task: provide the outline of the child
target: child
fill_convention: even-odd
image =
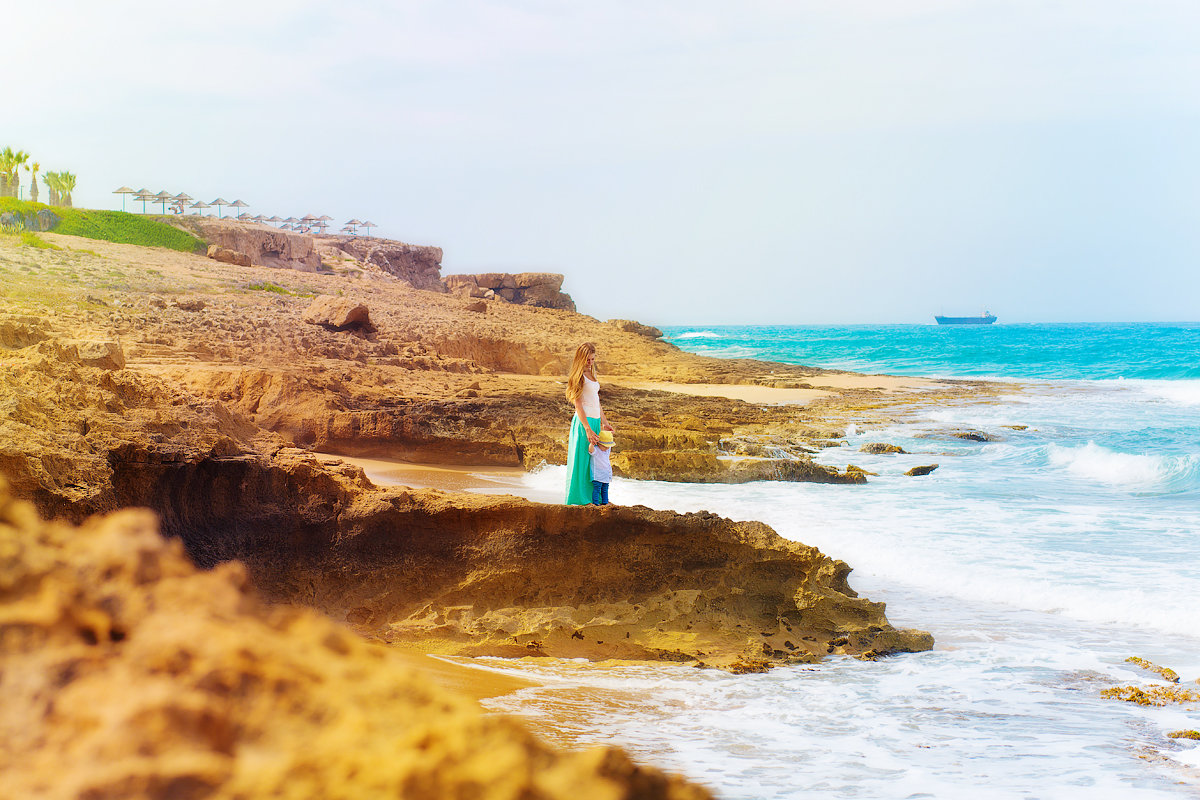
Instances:
[[[588,446],[591,454],[592,478],[592,505],[609,505],[608,495],[609,485],[612,479],[612,470],[610,462],[610,449],[614,443],[613,433],[609,430],[601,430],[598,435],[598,444]]]

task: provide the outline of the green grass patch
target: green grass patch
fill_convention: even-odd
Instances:
[[[271,282],[263,282],[250,284],[246,287],[248,290],[263,291],[283,295],[294,295],[292,291]]]
[[[33,247],[38,249],[55,250],[62,250],[62,248],[39,237],[36,233],[29,231],[22,231],[20,234],[20,240],[22,245]]]
[[[271,282],[261,282],[247,285],[244,289],[255,291],[263,291],[282,295],[298,297],[315,297],[314,293],[310,291],[294,291]]]
[[[204,253],[207,247],[203,241],[189,233],[141,215],[124,212],[47,206],[43,204],[20,201],[14,198],[0,198],[0,212],[9,211],[25,214],[30,213],[35,214],[42,209],[47,209],[61,220],[52,230],[56,233],[119,243],[168,248],[173,250],[190,253]]]

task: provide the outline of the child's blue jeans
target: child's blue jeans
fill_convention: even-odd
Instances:
[[[592,505],[604,505],[609,504],[608,495],[609,483],[592,480]]]

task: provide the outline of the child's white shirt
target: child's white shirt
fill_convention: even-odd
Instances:
[[[591,455],[592,473],[592,480],[610,484],[612,480],[612,469],[610,461],[610,452],[611,448],[595,445],[594,450]]]

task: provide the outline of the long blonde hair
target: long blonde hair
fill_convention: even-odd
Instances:
[[[566,398],[573,404],[582,395],[584,375],[587,365],[588,357],[595,354],[596,350],[595,344],[591,342],[584,342],[576,349],[568,379],[566,391]],[[593,365],[593,379],[597,376]]]

